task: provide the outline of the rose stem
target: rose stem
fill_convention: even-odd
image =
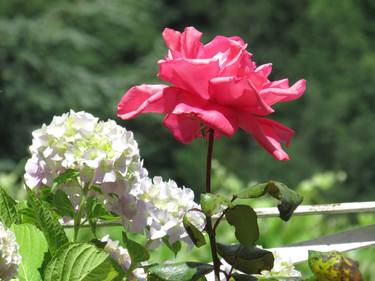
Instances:
[[[206,231],[207,231],[210,242],[211,251],[213,262],[215,278],[215,281],[219,281],[220,279],[220,262],[218,257],[216,244],[215,231],[213,230],[211,216],[207,215],[206,216]],[[208,149],[207,154],[206,177],[206,193],[211,193],[211,167],[213,151],[214,137],[214,130],[209,128],[208,133]]]

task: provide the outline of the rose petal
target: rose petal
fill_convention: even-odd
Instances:
[[[209,80],[217,75],[219,69],[218,60],[185,60],[181,59],[169,61],[163,60],[159,62],[160,70],[158,74],[159,78],[172,84],[177,87],[197,95],[204,99],[209,99],[208,88]]]
[[[280,88],[278,87],[268,87],[260,91],[260,94],[263,100],[270,106],[279,102],[288,102],[297,99],[302,96],[305,90],[306,86],[306,80],[302,79],[298,81],[295,84],[288,88],[284,88],[285,86],[285,80],[283,80],[283,83],[279,83]],[[274,81],[273,86],[277,85]]]
[[[117,116],[125,120],[130,119],[142,113],[148,112],[167,113],[172,110],[175,104],[176,100],[172,95],[169,99],[164,97],[163,93],[165,88],[168,87],[165,85],[139,85],[131,88],[122,98],[118,105],[117,112]]]
[[[259,117],[255,117],[250,115],[241,114],[240,127],[250,134],[252,134],[259,144],[263,147],[278,160],[289,160],[289,156],[283,149],[281,145],[282,142],[285,142],[287,147],[291,139],[294,134],[293,130],[275,121]]]
[[[168,114],[164,120],[163,119],[163,124],[170,130],[175,138],[182,143],[187,144],[194,140],[196,138],[203,137],[200,129],[200,121],[197,119],[195,119],[190,116],[182,114],[177,115],[173,114]]]

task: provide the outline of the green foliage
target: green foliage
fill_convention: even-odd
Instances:
[[[48,245],[46,239],[43,234],[38,228],[33,225],[29,224],[15,224],[10,228],[14,233],[16,237],[17,243],[19,246],[19,250],[22,260],[18,270],[18,277],[20,281],[42,281],[42,278],[38,270],[41,266],[43,262],[45,253],[48,251]]]
[[[206,244],[206,242],[203,233],[198,229],[197,229],[195,225],[189,221],[188,215],[185,215],[183,219],[183,225],[190,238],[196,247],[198,247],[198,248]]]
[[[60,247],[67,243],[68,243],[68,239],[62,226],[59,222],[57,216],[47,203],[38,199],[30,189],[28,193],[29,197],[29,203],[31,208],[28,210],[31,210],[36,225],[44,234],[48,243],[49,250],[53,256]]]
[[[101,250],[90,244],[80,243],[71,243],[61,248],[51,260],[46,267],[43,280],[48,281],[76,280],[79,281],[95,281],[99,280],[108,281],[114,280],[119,274],[115,269],[109,256],[109,254]]]
[[[277,199],[281,201],[278,207],[280,214],[280,218],[286,221],[290,218],[294,211],[298,206],[302,202],[303,198],[300,194],[288,188],[285,184],[278,182],[272,181],[268,181],[270,182],[258,184],[251,187],[234,196],[241,199],[245,199],[256,198],[260,197],[267,193]]]
[[[148,270],[149,274],[149,281],[173,281],[177,280],[182,281],[196,281],[213,270],[212,265],[201,263],[189,262],[184,263],[180,263],[159,265],[152,267]]]
[[[351,260],[340,253],[335,251],[331,252],[325,252],[309,251],[309,258],[308,262],[310,268],[319,281],[333,281],[337,280],[350,281],[359,281],[363,280],[362,276],[359,270],[359,264],[355,261]]]
[[[170,250],[174,253],[175,257],[176,257],[179,252],[180,251],[182,246],[180,241],[176,241],[176,242],[172,244],[169,242],[169,238],[168,236],[164,236],[162,239],[163,242],[169,249]]]
[[[222,207],[231,205],[231,202],[225,197],[219,194],[204,193],[206,194],[201,194],[200,203],[203,212],[207,215],[211,216],[219,212]]]
[[[52,188],[51,186],[52,191],[56,189],[58,187],[63,184],[69,183],[73,181],[77,182],[76,181],[80,174],[78,170],[70,169],[68,169],[65,171],[56,178],[53,181]]]
[[[17,204],[15,200],[9,196],[5,190],[0,187],[0,220],[8,227],[10,227],[13,223],[17,223],[19,221],[19,217],[17,209]]]
[[[249,246],[253,245],[259,238],[259,230],[257,220],[257,216],[254,210],[250,206],[246,205],[237,205],[227,209],[225,213],[226,218],[229,224],[233,225],[235,228],[235,235],[237,239],[242,245]]]
[[[131,264],[132,267],[137,265],[141,262],[147,261],[150,257],[150,256],[146,248],[141,245],[135,241],[133,240],[128,238],[125,232],[122,232],[123,241],[128,251],[131,258],[132,266]]]
[[[240,245],[226,245],[218,243],[217,248],[219,253],[224,259],[227,262],[235,268],[245,273],[250,274],[257,274],[264,270],[270,270],[273,268],[274,258],[272,252],[253,246],[251,247]]]
[[[51,197],[50,201],[49,201],[51,205],[61,217],[67,216],[70,217],[74,217],[75,210],[74,209],[72,204],[67,195],[64,191],[58,189],[55,193],[51,193]]]

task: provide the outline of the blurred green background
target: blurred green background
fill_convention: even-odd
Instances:
[[[31,132],[43,123],[49,123],[53,115],[59,115],[71,109],[87,111],[104,119],[112,118],[135,132],[146,166],[151,174],[175,179],[179,184],[188,186],[199,192],[203,187],[206,146],[203,140],[198,140],[189,146],[178,143],[161,123],[161,116],[153,115],[141,116],[125,123],[116,118],[116,105],[125,91],[134,84],[157,82],[157,60],[167,52],[160,34],[165,26],[181,30],[186,26],[193,25],[204,33],[203,41],[208,42],[217,34],[242,36],[249,44],[249,50],[258,64],[272,62],[274,69],[271,79],[289,78],[293,82],[303,77],[308,80],[306,95],[295,102],[278,106],[272,117],[295,129],[297,133],[288,151],[291,161],[278,162],[257,145],[250,136],[242,132],[229,139],[220,139],[215,145],[216,173],[225,173],[214,187],[228,193],[252,181],[278,180],[298,189],[305,179],[313,179],[320,175],[339,175],[328,188],[318,188],[319,196],[313,192],[305,203],[316,203],[375,200],[375,162],[375,2],[371,0],[342,0],[338,1],[318,0],[305,1],[287,0],[250,1],[246,0],[180,0],[90,0],[63,1],[35,0],[2,0],[0,7],[0,185],[19,187],[31,139]],[[356,224],[374,221],[373,215],[366,215],[367,221],[356,216],[334,217],[328,222],[323,218],[288,223],[292,230],[280,238],[273,240],[272,232],[279,231],[274,226],[264,240],[265,246],[295,241],[301,238],[301,227],[314,237],[322,233],[311,233],[312,224],[317,232],[329,232]],[[12,193],[23,192],[13,188]]]

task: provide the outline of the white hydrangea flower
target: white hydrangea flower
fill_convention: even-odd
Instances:
[[[283,259],[280,255],[275,252],[273,252],[274,258],[274,266],[271,271],[265,270],[261,271],[261,276],[267,278],[273,277],[277,277],[278,280],[283,281],[289,281],[293,279],[291,278],[296,278],[296,280],[299,280],[299,277],[303,277],[302,276],[301,272],[297,271],[294,266],[290,261]]]
[[[115,241],[110,239],[109,235],[105,235],[101,240],[101,241],[106,243],[106,246],[104,247],[104,251],[108,252],[111,256],[113,260],[117,262],[122,269],[126,272],[128,271],[131,265],[131,259],[127,249],[120,246],[119,245],[119,241]],[[143,268],[135,268],[129,275],[127,280],[132,281],[146,281],[147,279],[147,275]]]
[[[171,180],[164,182],[161,177],[154,177],[153,180],[145,178],[138,187],[133,189],[130,193],[132,197],[120,204],[122,206],[129,205],[131,201],[138,205],[137,212],[130,220],[126,218],[127,211],[125,213],[124,223],[131,229],[139,229],[148,226],[148,235],[151,240],[156,240],[168,235],[170,244],[174,244],[177,240],[182,240],[187,242],[191,242],[183,226],[182,220],[185,214],[187,213],[191,222],[199,228],[203,230],[204,222],[204,218],[201,212],[193,211],[188,211],[195,208],[199,208],[198,204],[194,202],[194,192],[188,187],[179,188],[175,182]]]
[[[16,238],[13,232],[5,228],[5,227],[0,221],[0,280],[8,281],[16,274],[18,267],[21,262],[21,257],[19,254],[19,247],[16,241]]]
[[[27,162],[25,167],[26,173],[24,177],[27,185],[31,188],[38,188],[52,185],[54,179],[68,169],[80,170],[80,179],[81,187],[85,184],[94,184],[100,186],[104,192],[116,194],[120,197],[127,193],[140,182],[142,178],[147,177],[147,172],[144,168],[139,152],[138,145],[134,138],[133,133],[118,125],[113,120],[102,121],[86,112],[75,112],[71,111],[60,116],[55,116],[49,125],[43,125],[40,129],[33,131],[33,141],[30,147],[31,157]],[[62,188],[69,194],[71,199],[79,198],[80,187],[67,185]]]

